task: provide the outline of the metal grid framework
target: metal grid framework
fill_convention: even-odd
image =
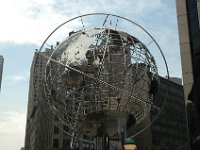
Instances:
[[[159,115],[160,108],[154,104],[156,94],[159,85],[158,70],[154,58],[148,49],[140,40],[126,32],[114,28],[110,28],[105,26],[107,19],[110,14],[104,14],[105,18],[101,27],[87,28],[82,21],[83,28],[77,31],[71,32],[68,37],[57,46],[51,56],[48,57],[43,54],[41,54],[49,60],[46,67],[45,82],[46,103],[54,114],[56,115],[63,124],[69,128],[68,133],[73,138],[82,140],[90,138],[100,134],[112,137],[119,133],[120,130],[126,130],[121,128],[126,128],[131,115],[134,119],[133,126],[140,123],[152,109],[157,110]],[[41,47],[40,51],[47,40],[58,28],[69,22],[65,22],[51,33]],[[84,16],[76,17],[81,20]],[[125,19],[121,17],[120,19]]]

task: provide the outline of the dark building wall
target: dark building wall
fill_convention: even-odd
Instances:
[[[156,100],[159,101],[165,100],[167,88],[168,85],[168,96],[166,102],[158,119],[153,123],[151,127],[152,131],[152,142],[154,146],[171,146],[171,148],[183,147],[186,150],[188,149],[189,145],[188,133],[187,126],[186,116],[185,105],[184,99],[183,86],[182,86],[171,81],[168,82],[166,78],[160,78],[160,83],[158,96]]]
[[[157,149],[155,148],[162,149],[167,148],[171,150],[181,148],[184,150],[188,150],[189,148],[189,141],[187,124],[186,117],[186,113],[184,97],[183,86],[172,81],[168,81],[166,78],[160,77],[160,81],[159,90],[158,94],[154,102],[154,105],[162,107],[163,102],[166,99],[166,102],[161,109],[161,113],[158,118],[151,126],[135,137],[138,149],[142,150],[146,150],[147,148],[151,149]],[[150,113],[151,117],[151,121],[154,119],[157,114],[156,110],[152,109]],[[140,127],[141,127],[143,126],[141,125],[145,123],[143,120]],[[167,90],[168,91],[168,95],[167,100],[166,98],[167,94]],[[144,119],[148,121],[148,118]],[[147,144],[147,143],[151,143],[152,144]]]
[[[191,100],[197,105],[198,113],[199,117],[200,115],[200,98],[199,94],[200,88],[200,77],[199,79],[200,73],[200,32],[199,21],[198,12],[197,1],[195,0],[186,0],[187,11],[189,32],[190,38],[191,51],[192,61],[193,73],[194,81],[194,85],[193,83],[194,88],[192,88],[192,92],[189,98]]]
[[[185,90],[184,89],[185,95],[185,99],[187,104],[189,99],[191,103],[187,106],[188,112],[188,116],[190,132],[191,146],[194,141],[200,134],[200,97],[199,90],[200,92],[200,41],[200,28],[199,24],[200,8],[200,1],[198,0],[177,0],[177,9],[178,25],[179,31],[180,49],[181,55],[184,51],[188,52],[187,58],[182,55],[181,56],[182,64],[183,79],[184,78],[183,82]],[[183,37],[187,34],[189,35],[187,40],[188,46],[182,46],[183,44]],[[185,74],[184,75],[185,70],[192,70],[192,72],[190,72],[191,76],[190,77]],[[186,89],[187,85],[187,81],[188,81],[190,80],[191,87]],[[191,64],[190,68],[186,63],[183,62],[191,63]],[[185,27],[184,29],[186,30],[182,30],[183,26],[183,23]]]
[[[200,56],[200,33],[199,22],[198,13],[197,4],[197,0],[186,0],[186,3],[187,15],[189,31],[191,46],[191,51],[193,60],[195,57],[199,57],[197,55],[199,54]]]

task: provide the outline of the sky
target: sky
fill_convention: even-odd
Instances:
[[[0,28],[0,55],[4,55],[4,65],[2,82],[0,96],[0,150],[18,150],[24,146],[24,142],[26,119],[27,104],[28,98],[29,76],[30,67],[35,49],[39,49],[42,43],[45,39],[57,26],[71,18],[84,14],[101,12],[115,14],[132,20],[144,27],[154,38],[160,46],[166,58],[169,68],[170,76],[182,77],[180,57],[177,21],[175,0],[108,0],[92,0],[44,0],[7,0],[1,2],[0,9],[0,17],[1,21]]]

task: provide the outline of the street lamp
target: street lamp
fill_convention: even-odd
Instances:
[[[134,140],[130,138],[126,138],[123,143],[123,146],[125,150],[136,150],[137,148],[136,144]]]

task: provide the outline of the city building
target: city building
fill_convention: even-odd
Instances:
[[[154,149],[159,148],[157,149],[166,148],[173,149],[180,148],[186,150],[190,149],[189,148],[189,144],[188,131],[186,118],[186,114],[184,98],[183,86],[174,82],[174,79],[175,79],[176,82],[181,83],[181,79],[180,78],[171,78],[173,79],[168,82],[167,78],[160,77],[160,82],[159,91],[156,100],[155,100],[158,105],[164,101],[167,93],[167,85],[168,87],[168,96],[165,103],[163,108],[161,109],[161,113],[156,121],[149,127],[143,132],[135,137],[138,149],[143,150],[150,148]],[[155,114],[156,115],[154,110],[152,110],[150,114],[151,115],[150,120],[155,118]],[[148,118],[141,123],[141,127],[148,123]]]
[[[53,114],[52,110],[48,106],[47,102],[46,101],[46,96],[44,90],[44,80],[45,70],[47,62],[48,59],[41,55],[46,55],[50,56],[53,51],[53,48],[50,49],[46,49],[46,51],[44,52],[36,52],[34,55],[31,68],[30,71],[29,92],[28,101],[27,116],[26,127],[25,144],[24,149],[27,150],[59,150],[70,149],[70,143],[71,139],[69,135],[65,132],[63,132],[68,130],[67,126],[63,125],[63,123]],[[85,150],[90,150],[90,145],[87,143],[83,143],[78,146],[81,148],[85,148]]]
[[[46,58],[40,55],[36,52],[34,55],[31,68],[30,71],[29,92],[28,100],[27,119],[26,125],[25,146],[25,150],[50,150],[53,144],[52,139],[52,132],[48,132],[53,130],[52,123],[50,119],[48,117],[52,116],[51,111],[50,111],[46,113],[44,111],[48,110],[47,109],[45,103],[45,98],[44,93],[42,87],[42,83],[44,79],[44,73],[47,60]],[[47,49],[46,52],[40,52],[49,55],[52,53],[52,49]]]
[[[180,85],[182,85],[182,79],[177,77],[170,77],[169,80]]]
[[[1,90],[1,85],[2,79],[3,69],[4,59],[2,55],[0,55],[0,92]]]
[[[177,8],[178,27],[179,31],[180,52],[181,56],[182,68],[183,80],[184,92],[186,104],[187,104],[191,105],[186,107],[191,107],[191,106],[196,109],[192,109],[188,108],[189,111],[194,111],[192,112],[188,112],[188,123],[190,131],[190,135],[191,143],[192,144],[200,134],[200,93],[199,95],[200,87],[200,41],[200,28],[199,24],[200,12],[200,1],[198,0],[176,0]]]
[[[189,149],[189,145],[188,130],[187,125],[186,114],[184,98],[183,86],[174,82],[174,78],[170,78],[170,79],[169,83],[166,78],[161,77],[160,80],[160,86],[158,95],[157,100],[164,100],[166,96],[167,85],[168,87],[168,96],[165,103],[160,115],[157,120],[153,123],[151,127],[152,133],[152,145],[154,146],[167,147],[172,149],[179,148],[177,147],[187,150]],[[179,81],[180,84],[180,79],[175,78],[178,79],[175,81]]]

